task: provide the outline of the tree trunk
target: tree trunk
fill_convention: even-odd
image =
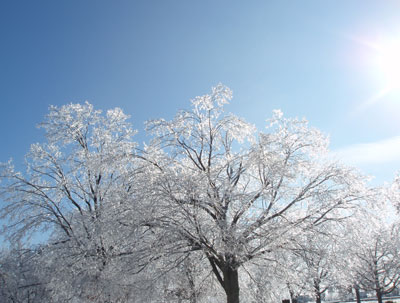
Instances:
[[[227,297],[227,303],[239,303],[239,289],[238,270],[236,269],[232,269],[231,267],[227,267],[227,268],[223,270],[224,284],[224,289],[226,293]]]
[[[297,300],[295,296],[293,291],[289,290],[290,296],[290,302],[293,303],[297,303]]]
[[[382,293],[379,279],[378,268],[378,262],[376,259],[374,263],[375,268],[374,272],[375,286],[376,295],[378,302],[378,303],[382,303]]]
[[[217,259],[213,256],[207,255],[207,257],[211,265],[213,272],[226,294],[227,298],[227,303],[239,303],[239,289],[238,268],[232,264],[235,262],[222,262]]]
[[[319,281],[314,281],[314,285],[315,301],[317,303],[321,303],[321,294]]]
[[[354,288],[356,296],[356,301],[357,303],[361,303],[360,291],[358,285],[354,285]]]
[[[382,299],[382,293],[380,289],[378,289],[380,288],[376,289],[376,295],[378,302],[378,303],[382,303],[383,302]]]

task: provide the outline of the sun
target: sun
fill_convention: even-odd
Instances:
[[[374,83],[372,86],[376,90],[368,99],[360,103],[356,109],[358,112],[377,104],[393,107],[393,105],[399,105],[400,93],[400,35],[382,35],[367,38],[353,37],[353,41],[362,47],[358,53],[359,57],[366,72]]]

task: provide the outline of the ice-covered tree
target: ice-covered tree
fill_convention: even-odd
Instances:
[[[117,108],[104,113],[94,109],[90,103],[52,107],[41,127],[46,130],[47,143],[33,144],[26,158],[26,172],[16,172],[11,162],[2,165],[0,172],[0,194],[6,205],[0,212],[9,225],[5,231],[12,240],[27,240],[34,232],[46,231],[50,236],[42,248],[44,268],[49,269],[49,286],[65,283],[61,291],[51,287],[54,296],[102,302],[114,297],[119,300],[137,300],[129,296],[133,289],[138,289],[136,299],[157,302],[152,297],[165,290],[180,300],[195,302],[203,293],[203,284],[194,275],[212,273],[226,295],[228,303],[238,303],[240,298],[239,281],[249,281],[246,271],[259,261],[277,256],[276,252],[292,248],[294,239],[322,224],[349,216],[354,203],[363,195],[363,179],[351,170],[326,158],[328,140],[321,132],[308,126],[307,120],[285,119],[280,111],[275,111],[264,132],[258,132],[253,125],[234,115],[224,113],[223,108],[231,98],[231,90],[219,84],[210,94],[193,99],[191,110],[181,111],[170,121],[162,119],[149,121],[147,127],[154,139],[139,152],[132,137],[135,133],[122,110]],[[179,279],[175,283],[164,283],[166,277],[174,272]],[[143,279],[133,278],[139,273]]]
[[[136,179],[138,167],[135,156],[136,143],[131,139],[135,133],[122,110],[118,108],[102,113],[94,108],[90,103],[83,104],[71,104],[60,107],[51,107],[45,121],[39,126],[45,129],[47,142],[33,144],[26,158],[26,172],[16,172],[11,162],[3,164],[0,174],[0,194],[6,204],[1,210],[1,215],[9,223],[6,232],[12,241],[25,240],[35,233],[44,231],[49,238],[45,252],[53,255],[47,259],[55,262],[63,260],[61,266],[69,269],[65,271],[66,277],[68,270],[75,277],[71,280],[91,282],[102,276],[102,272],[110,270],[115,258],[127,258],[135,254],[135,258],[130,258],[130,267],[134,266],[134,260],[139,267],[147,265],[138,254],[145,253],[138,245],[147,229],[144,222],[146,217],[142,212]]]
[[[239,303],[239,269],[248,262],[288,245],[288,241],[296,234],[328,220],[334,220],[341,216],[341,212],[362,195],[361,180],[351,170],[329,161],[321,156],[327,151],[327,138],[317,130],[308,126],[305,120],[283,118],[281,111],[275,111],[273,116],[268,122],[266,132],[257,132],[254,126],[231,114],[224,114],[223,107],[231,98],[231,90],[219,84],[211,94],[195,98],[190,111],[180,111],[170,122],[163,119],[150,121],[147,126],[155,139],[146,149],[145,156],[153,165],[148,167],[149,199],[158,206],[157,217],[158,227],[168,231],[173,239],[171,243],[182,252],[201,250],[207,258],[216,277],[226,294],[228,303]]]
[[[34,250],[20,247],[14,247],[14,248],[0,251],[0,302],[23,302],[38,303],[46,301],[50,301],[50,294],[47,288],[47,280],[41,275],[39,265],[36,258],[38,252]]]
[[[305,231],[296,242],[293,252],[297,266],[295,269],[297,273],[297,279],[301,281],[305,284],[308,291],[314,298],[316,303],[320,303],[327,290],[337,285],[337,273],[340,269],[338,265],[338,260],[339,256],[338,251],[339,250],[338,246],[339,236],[334,234],[333,226],[329,226],[329,224],[325,224],[318,227],[318,231]]]
[[[345,261],[346,266],[344,269],[349,276],[351,284],[354,285],[356,292],[361,289],[375,292],[378,302],[382,303],[382,296],[392,292],[400,283],[400,231],[398,223],[392,220],[393,209],[385,207],[385,203],[380,202],[373,208],[365,208],[363,213],[348,222],[347,245],[344,246],[347,257]]]

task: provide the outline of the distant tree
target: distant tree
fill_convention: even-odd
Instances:
[[[353,221],[352,231],[348,233],[349,245],[347,247],[348,263],[347,272],[350,276],[356,291],[361,289],[375,292],[378,302],[382,303],[382,299],[383,295],[391,293],[400,283],[400,234],[399,225],[392,221],[390,219],[384,211],[380,211],[376,209],[373,213],[367,212],[364,217],[358,217],[357,223]]]
[[[389,187],[386,188],[386,194],[387,198],[397,210],[398,213],[400,213],[400,174],[398,174],[391,183]]]
[[[11,302],[17,302],[38,303],[46,301],[50,301],[50,294],[47,289],[46,280],[39,273],[39,269],[36,260],[37,251],[23,248],[15,248],[8,250],[3,250],[0,255],[0,302],[8,303]]]
[[[162,290],[163,294],[161,297],[168,302],[186,302],[191,303],[210,302],[208,297],[212,296],[213,290],[212,292],[213,276],[210,267],[206,262],[208,262],[200,253],[188,255],[173,269],[163,276],[162,283]]]
[[[305,284],[308,291],[315,299],[315,303],[321,303],[323,296],[327,290],[337,285],[337,272],[339,269],[337,259],[339,257],[338,252],[338,237],[335,235],[334,226],[327,224],[318,227],[318,230],[312,231],[305,231],[296,242],[293,252],[296,257],[298,264],[296,269],[297,271],[297,278]]]
[[[306,120],[284,119],[280,111],[275,111],[272,119],[268,121],[267,132],[256,132],[254,127],[236,116],[223,114],[223,106],[232,97],[229,89],[219,84],[210,95],[194,98],[192,111],[180,111],[172,121],[162,119],[150,121],[147,126],[155,138],[146,149],[145,157],[153,164],[148,171],[149,199],[158,205],[157,217],[158,227],[174,235],[174,245],[182,251],[192,251],[201,250],[207,258],[215,276],[226,293],[228,303],[239,303],[239,269],[248,262],[287,245],[293,235],[328,220],[335,220],[341,216],[340,212],[362,195],[362,180],[350,170],[320,157],[327,151],[327,139],[318,130],[308,127]]]
[[[269,269],[269,280],[274,281],[275,292],[279,294],[278,301],[286,300],[290,299],[290,303],[296,303],[298,298],[302,296],[311,294],[309,285],[309,279],[304,279],[304,273],[306,270],[304,263],[294,252],[299,249],[297,242],[298,242],[298,234],[296,239],[291,239],[290,244],[284,249],[276,251],[271,259],[274,262],[266,262],[265,266]],[[268,288],[266,291],[270,291]]]
[[[276,270],[280,266],[274,266],[274,260],[257,260],[254,262],[250,261],[238,270],[240,271],[240,285],[241,297],[244,298],[244,302],[260,303],[269,302],[282,302],[283,299],[287,299],[289,295],[286,286],[280,278],[281,276]]]

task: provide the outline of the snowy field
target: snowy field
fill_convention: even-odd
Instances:
[[[393,297],[387,297],[383,298],[383,301],[384,303],[390,301],[394,303],[400,303],[400,296],[395,296]],[[361,299],[361,302],[376,303],[377,303],[377,299],[373,297],[369,298],[365,298]],[[346,301],[324,301],[324,303],[353,303],[357,301],[355,300],[350,300]]]

